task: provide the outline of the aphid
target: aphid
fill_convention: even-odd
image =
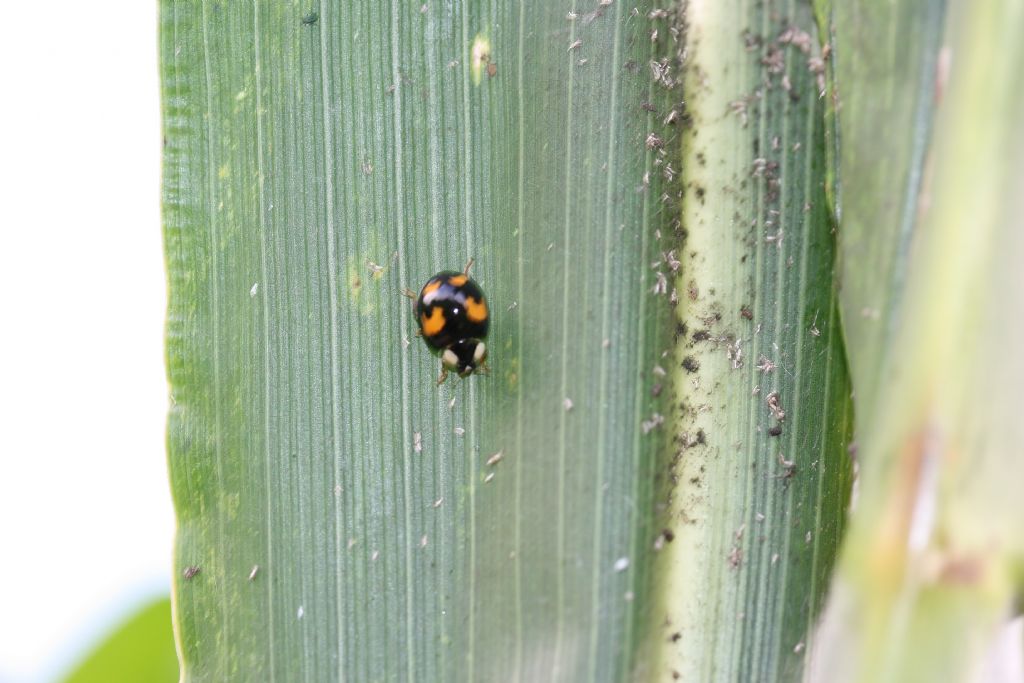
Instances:
[[[469,270],[473,263],[471,258],[462,272],[442,271],[429,279],[417,295],[406,289],[405,294],[414,300],[414,311],[419,327],[419,333],[432,351],[441,355],[442,369],[437,384],[443,383],[451,370],[466,378],[477,371],[487,372],[486,358],[487,350],[484,342],[489,326],[489,309],[484,295],[478,284],[469,277]]]

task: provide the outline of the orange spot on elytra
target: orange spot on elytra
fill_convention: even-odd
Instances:
[[[487,319],[488,311],[485,300],[482,298],[478,301],[472,297],[467,297],[466,302],[466,307],[467,317],[474,322],[481,322]]]
[[[421,325],[423,333],[426,337],[434,336],[440,332],[444,327],[446,322],[443,310],[439,307],[433,308],[429,317],[425,314],[421,314]]]
[[[459,287],[465,284],[468,280],[467,276],[463,274],[458,274],[460,275],[451,276],[448,281],[453,286]]]
[[[425,285],[421,291],[420,296],[421,298],[425,298],[429,294],[439,289],[442,283],[440,279],[436,280],[432,280]]]

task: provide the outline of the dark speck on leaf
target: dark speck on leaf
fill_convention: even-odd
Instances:
[[[691,356],[687,356],[682,363],[682,367],[686,370],[691,373],[696,372],[700,367],[699,363],[695,358]]]
[[[311,25],[316,23],[319,18],[319,14],[315,11],[311,11],[302,17],[302,23],[306,25]]]
[[[770,436],[776,437],[782,434],[782,425],[776,425],[772,427],[768,430],[769,437]]]

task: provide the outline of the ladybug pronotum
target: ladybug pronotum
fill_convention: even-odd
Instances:
[[[442,368],[438,384],[444,383],[450,370],[464,378],[478,371],[487,372],[486,360],[487,352],[484,340],[489,328],[489,313],[486,299],[479,285],[469,277],[469,269],[473,263],[472,258],[462,272],[442,271],[431,277],[416,295],[407,290],[406,295],[414,299],[414,311],[419,327],[419,333],[433,352],[439,353],[442,361]]]

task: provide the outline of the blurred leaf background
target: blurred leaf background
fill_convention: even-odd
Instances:
[[[824,623],[822,657],[813,670],[819,680],[849,680],[986,680],[984,658],[1008,620],[1019,613],[1022,508],[1016,486],[1024,474],[1021,424],[1005,410],[1024,374],[1024,363],[1006,358],[999,349],[1020,347],[1022,298],[1020,216],[1022,141],[1018,126],[1024,101],[1011,81],[1024,60],[1017,36],[1024,23],[1022,3],[923,3],[838,5],[822,19],[832,30],[835,48],[833,94],[838,155],[842,300],[857,405],[857,459],[862,462],[859,501]],[[1009,652],[1022,678],[1020,642]],[[892,125],[876,126],[879,116],[887,116]]]
[[[104,683],[112,681],[146,681],[152,683],[169,683],[179,680],[179,667],[172,632],[168,627],[172,619],[170,599],[165,598],[146,603],[116,628],[65,677],[66,683]]]

